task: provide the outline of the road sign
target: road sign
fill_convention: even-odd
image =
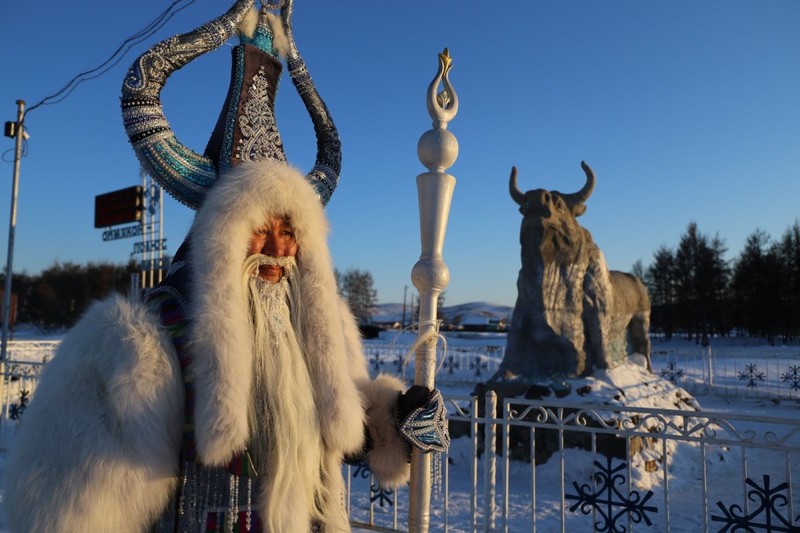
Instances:
[[[150,260],[143,260],[139,262],[140,269],[144,271],[164,269],[168,268],[172,257],[163,257]]]
[[[120,239],[141,236],[142,232],[142,225],[138,223],[137,225],[127,226],[119,228],[107,229],[102,234],[102,240],[107,241]]]
[[[167,238],[154,240],[142,242],[138,242],[134,243],[134,247],[131,255],[153,251],[166,250],[167,248],[166,242]]]

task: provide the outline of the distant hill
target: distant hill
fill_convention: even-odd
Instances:
[[[478,323],[480,322],[504,320],[510,322],[513,309],[512,307],[484,302],[473,302],[452,306],[447,306],[442,309],[445,322],[452,324]],[[403,317],[403,303],[388,303],[376,305],[373,315],[373,321],[379,323],[401,322]],[[405,318],[406,325],[411,321],[411,308],[407,304]]]

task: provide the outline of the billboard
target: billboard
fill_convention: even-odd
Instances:
[[[133,186],[127,188],[96,196],[95,199],[95,215],[94,228],[103,228],[131,222],[136,222],[141,221],[143,201],[142,195],[143,189],[141,186]]]

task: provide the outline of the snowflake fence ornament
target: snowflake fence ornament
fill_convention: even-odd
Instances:
[[[784,383],[788,383],[790,389],[796,391],[800,391],[800,365],[793,365],[789,367],[789,371],[781,375],[781,381]]]
[[[469,365],[470,370],[474,370],[473,376],[479,378],[482,376],[482,371],[488,371],[489,366],[488,362],[482,359],[480,355],[476,355],[473,360]]]
[[[677,383],[677,380],[684,377],[684,369],[680,368],[677,368],[677,361],[671,360],[667,362],[667,366],[659,372],[660,377],[664,377],[673,383]]]
[[[370,362],[373,367],[375,371],[379,371],[381,366],[383,363],[381,356],[380,351],[376,350],[373,353],[372,357],[370,358]]]
[[[379,484],[374,481],[371,470],[366,461],[362,460],[353,465],[352,478],[370,479],[370,493],[369,500],[371,504],[377,502],[382,509],[385,505],[388,507],[394,507],[394,491],[391,489],[382,488]]]
[[[361,478],[364,479],[369,479],[371,475],[371,470],[368,465],[366,461],[362,460],[353,465],[354,469],[352,476],[355,479]]]
[[[753,489],[747,492],[748,501],[758,503],[758,508],[748,514],[740,505],[732,504],[726,507],[721,501],[716,502],[718,507],[722,511],[722,515],[712,515],[710,520],[723,523],[720,533],[744,531],[751,532],[761,531],[772,532],[785,532],[800,533],[800,516],[796,517],[792,525],[790,516],[786,516],[781,512],[781,508],[785,508],[789,503],[790,494],[788,483],[783,482],[774,487],[770,487],[770,475],[763,475],[763,486],[759,486],[756,482],[749,478],[744,481]]]
[[[446,370],[448,374],[453,375],[454,371],[460,369],[460,364],[453,355],[449,355],[443,364],[443,368]]]
[[[404,359],[402,356],[398,355],[392,362],[393,366],[394,364],[395,372],[399,375],[402,371],[404,363]]]
[[[606,457],[606,466],[598,461],[593,461],[597,469],[593,475],[595,485],[594,489],[588,484],[580,485],[573,480],[573,486],[578,494],[566,494],[564,499],[576,501],[569,508],[570,512],[574,512],[579,509],[581,513],[587,515],[593,513],[597,514],[594,531],[601,532],[618,532],[625,531],[625,527],[617,525],[617,521],[621,519],[630,521],[637,524],[643,521],[648,526],[652,526],[652,522],[647,513],[658,513],[658,508],[647,503],[654,494],[649,490],[644,495],[634,490],[629,491],[627,498],[616,486],[625,486],[626,480],[625,471],[628,465],[624,461],[613,467],[611,457]]]
[[[766,373],[762,371],[758,371],[757,364],[745,364],[746,371],[739,372],[738,376],[740,381],[747,381],[747,388],[756,388],[759,382],[764,382],[766,378]]]
[[[9,407],[9,418],[19,423],[21,420],[23,414],[27,407],[29,400],[29,395],[30,391],[26,389],[23,389],[20,391],[19,402],[15,404],[11,404]]]
[[[383,508],[384,504],[388,507],[394,507],[394,491],[391,489],[386,489],[379,486],[379,485],[375,483],[370,486],[371,495],[370,498],[370,502],[374,504],[377,500],[379,507]]]

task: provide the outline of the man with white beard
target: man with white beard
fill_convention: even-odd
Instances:
[[[340,468],[344,455],[361,453],[365,426],[371,445],[366,457],[377,478],[389,487],[404,483],[408,475],[408,444],[398,434],[395,410],[399,407],[404,415],[427,401],[427,397],[398,396],[403,384],[388,375],[370,381],[355,321],[336,292],[331,260],[326,243],[327,223],[321,205],[304,177],[283,163],[261,162],[233,167],[209,193],[190,232],[191,245],[184,268],[190,268],[196,295],[191,317],[192,350],[178,350],[178,357],[192,359],[188,394],[195,402],[184,409],[195,413],[196,446],[184,431],[184,457],[221,456],[235,465],[221,470],[198,468],[190,460],[185,466],[180,523],[210,521],[208,509],[221,509],[214,524],[224,525],[225,509],[236,506],[242,510],[241,522],[256,521],[247,511],[255,502],[262,527],[270,531],[306,531],[311,523],[320,524],[326,532],[348,529],[340,502],[343,489]],[[216,428],[243,414],[245,450],[231,460],[227,456],[229,436],[218,434]],[[175,306],[174,289],[168,285],[150,292],[151,302],[160,305],[162,320],[174,328],[177,321],[166,318]],[[234,396],[242,403],[234,412],[220,410]],[[217,487],[209,501],[203,502],[209,483]],[[224,331],[199,325],[226,324]],[[241,474],[250,467],[256,473],[253,478]],[[231,469],[239,476],[232,485]]]
[[[16,533],[255,531],[290,533],[348,531],[341,466],[345,457],[363,456],[380,484],[393,488],[408,481],[410,444],[428,452],[448,446],[441,394],[416,387],[402,394],[403,384],[391,375],[370,379],[356,323],[337,292],[327,240],[328,225],[323,208],[336,186],[342,158],[337,130],[311,79],[291,35],[292,0],[282,1],[279,18],[268,3],[256,15],[251,0],[237,0],[227,13],[195,30],[158,43],[134,62],[123,83],[122,109],[127,134],[141,163],[174,196],[197,212],[188,236],[175,255],[165,280],[141,298],[116,295],[94,304],[68,334],[44,372],[16,436],[6,470],[5,507],[9,528]],[[233,48],[234,66],[227,100],[204,156],[179,143],[163,114],[159,95],[169,75],[192,59],[221,45],[238,30],[242,43]],[[285,57],[289,73],[311,116],[317,138],[317,160],[306,176],[287,164],[272,111],[281,65],[279,57]]]
[[[95,304],[69,333],[45,371],[17,435],[6,477],[6,512],[12,532],[144,531],[156,524],[156,531],[226,531],[230,530],[288,532],[350,530],[342,501],[344,489],[340,468],[344,457],[363,455],[381,485],[395,487],[408,481],[408,441],[401,437],[397,426],[439,398],[418,389],[401,395],[403,384],[391,376],[369,377],[356,324],[337,292],[326,239],[327,227],[322,207],[304,176],[283,163],[259,162],[235,166],[211,189],[190,230],[188,252],[183,250],[170,276],[143,301],[115,296]],[[192,281],[182,290],[181,275]]]

